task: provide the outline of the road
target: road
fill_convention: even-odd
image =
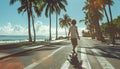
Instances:
[[[2,60],[0,60],[0,69],[120,69],[120,46],[114,47],[112,47],[108,45],[95,40],[93,40],[89,38],[83,38],[82,36],[81,40],[79,40],[77,48],[77,54],[79,55],[70,62],[69,60],[72,58],[70,56],[72,48],[70,41],[68,40],[57,43],[54,43],[50,45],[46,46],[42,48],[36,49],[30,51],[26,51],[26,52],[14,55],[13,55],[10,57],[6,58]]]

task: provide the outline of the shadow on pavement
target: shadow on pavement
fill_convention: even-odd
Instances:
[[[60,47],[41,47],[43,48],[39,48],[27,51],[23,52],[13,55],[14,56],[25,56],[32,55],[37,51],[43,51],[48,50],[46,51],[51,50],[53,50],[58,48]]]
[[[40,43],[36,43],[40,45],[40,44],[43,44],[45,46],[41,48],[35,49],[32,50],[32,52],[30,52],[31,50],[24,51],[24,48],[22,48],[23,46],[20,46],[25,44],[25,47],[28,47],[29,48],[29,47],[32,47],[35,46],[34,43],[31,43],[31,45],[29,45],[30,43],[25,42],[21,44],[21,43],[11,43],[11,44],[3,44],[3,45],[0,45],[0,51],[1,53],[5,53],[5,54],[11,54],[11,53],[15,53],[18,52],[17,54],[14,54],[14,55],[19,55],[19,54],[22,54],[24,56],[24,55],[29,55],[35,52],[35,51],[52,50],[60,47],[56,45],[65,45],[68,44],[68,42],[61,41],[61,42],[54,42],[54,43],[49,43],[49,42],[40,42]],[[23,52],[21,52],[19,53],[19,51],[23,51]],[[3,59],[2,57],[1,59]],[[6,58],[6,57],[3,57]],[[30,52],[30,54],[29,53]],[[27,45],[27,46],[26,46]],[[29,52],[28,51],[29,51]],[[8,56],[7,57],[8,57]]]
[[[73,55],[69,55],[70,58],[67,60],[71,63],[69,64],[72,64],[75,69],[82,69],[82,61],[79,61],[77,55],[71,54]]]
[[[101,46],[96,44],[95,46],[91,47],[80,47],[83,48],[87,48],[85,49],[89,52],[86,53],[82,52],[79,50],[78,49],[78,53],[82,53],[91,55],[95,56],[108,57],[109,58],[120,59],[120,46]],[[91,49],[95,49],[98,50],[99,54],[95,53],[92,51],[91,50]]]
[[[44,46],[50,46],[61,45],[65,45],[72,44],[70,42],[62,41],[59,42],[49,43]]]
[[[17,47],[21,47],[16,44],[3,44],[5,45],[0,45],[0,50],[8,49],[19,48]]]

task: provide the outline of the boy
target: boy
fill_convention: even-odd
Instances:
[[[72,25],[69,29],[68,36],[68,40],[71,33],[71,41],[73,48],[73,53],[76,53],[75,50],[76,47],[78,43],[77,44],[77,39],[81,40],[80,39],[79,34],[77,28],[78,27],[74,25],[76,25],[76,20],[74,18],[71,23],[72,23]]]

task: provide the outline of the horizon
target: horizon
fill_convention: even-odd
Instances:
[[[22,16],[22,14],[18,14],[17,9],[20,5],[19,2],[17,2],[14,4],[10,6],[9,4],[9,0],[5,1],[7,0],[2,0],[0,3],[0,4],[4,5],[0,7],[0,9],[3,9],[0,12],[0,35],[28,35],[27,28],[27,16],[25,12]],[[86,27],[84,23],[79,23],[79,20],[84,19],[85,16],[84,11],[82,11],[83,6],[85,6],[84,0],[78,1],[80,0],[70,0],[72,1],[68,1],[68,5],[66,6],[67,12],[62,11],[59,17],[60,18],[64,17],[63,16],[63,14],[67,14],[72,18],[76,19],[77,21],[77,26],[79,30],[79,32],[80,36],[83,29],[84,31]],[[49,18],[46,18],[44,14],[44,12],[43,10],[42,15],[41,17],[36,17],[35,19],[35,23],[36,31],[37,35],[49,35]],[[120,1],[116,0],[114,0],[114,5],[112,6],[113,18],[113,19],[120,15],[120,10],[118,10],[120,6],[119,7]],[[55,35],[55,22],[56,24],[55,19],[55,14],[53,14],[52,17],[52,35]],[[58,35],[65,35],[64,33],[64,29],[63,29],[59,27],[58,29],[59,33]],[[102,22],[106,22],[106,19],[105,16],[101,22],[102,24]],[[32,31],[32,28],[31,29]]]

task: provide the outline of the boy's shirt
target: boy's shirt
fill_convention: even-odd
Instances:
[[[71,38],[77,38],[77,33],[76,30],[77,32],[77,27],[75,26],[71,26],[69,30],[71,33]]]

